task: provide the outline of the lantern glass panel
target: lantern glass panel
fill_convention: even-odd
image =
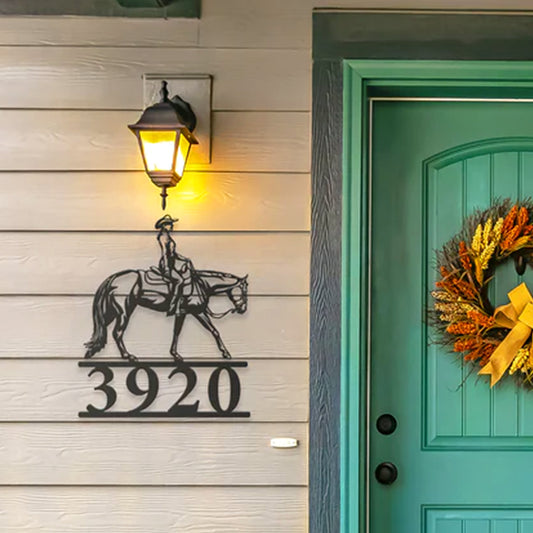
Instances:
[[[141,130],[139,133],[146,165],[147,171],[171,171],[173,167],[176,136],[176,131],[153,131]]]
[[[182,177],[184,172],[185,167],[188,157],[191,145],[191,143],[187,137],[183,133],[180,137],[178,150],[176,158],[175,166],[174,171],[178,176]]]

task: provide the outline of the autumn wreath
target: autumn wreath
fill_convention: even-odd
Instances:
[[[494,309],[489,298],[489,285],[498,266],[509,260],[514,260],[517,271],[523,273],[527,264],[533,259],[533,200],[529,199],[514,204],[507,199],[495,202],[489,209],[476,212],[466,219],[462,230],[437,252],[437,267],[440,275],[433,293],[434,305],[431,311],[432,322],[440,334],[443,343],[462,355],[465,360],[481,365],[480,374],[491,375],[491,387],[507,373],[517,375],[522,383],[533,386],[533,298],[524,282],[509,292],[509,303]]]

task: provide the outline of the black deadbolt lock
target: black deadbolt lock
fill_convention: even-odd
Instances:
[[[375,472],[375,476],[378,482],[385,485],[389,485],[393,483],[397,479],[398,475],[398,471],[396,466],[392,463],[388,462],[384,462],[379,464],[376,468]]]
[[[383,414],[377,419],[376,423],[377,429],[381,434],[388,435],[392,434],[396,430],[397,426],[397,422],[393,415],[387,414]]]

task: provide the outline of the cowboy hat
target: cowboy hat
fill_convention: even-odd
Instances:
[[[180,219],[176,218],[172,218],[169,214],[165,214],[163,217],[158,220],[155,224],[155,228],[157,229],[161,229],[166,226],[173,226],[174,222],[176,222]]]

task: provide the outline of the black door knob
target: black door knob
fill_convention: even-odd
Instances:
[[[384,462],[379,464],[376,468],[375,472],[375,476],[378,482],[385,485],[389,485],[393,483],[397,479],[398,475],[398,471],[396,466],[392,463],[388,462]]]
[[[397,426],[397,422],[394,416],[390,414],[384,414],[379,416],[376,422],[377,429],[381,434],[388,435],[392,434],[396,430]]]

